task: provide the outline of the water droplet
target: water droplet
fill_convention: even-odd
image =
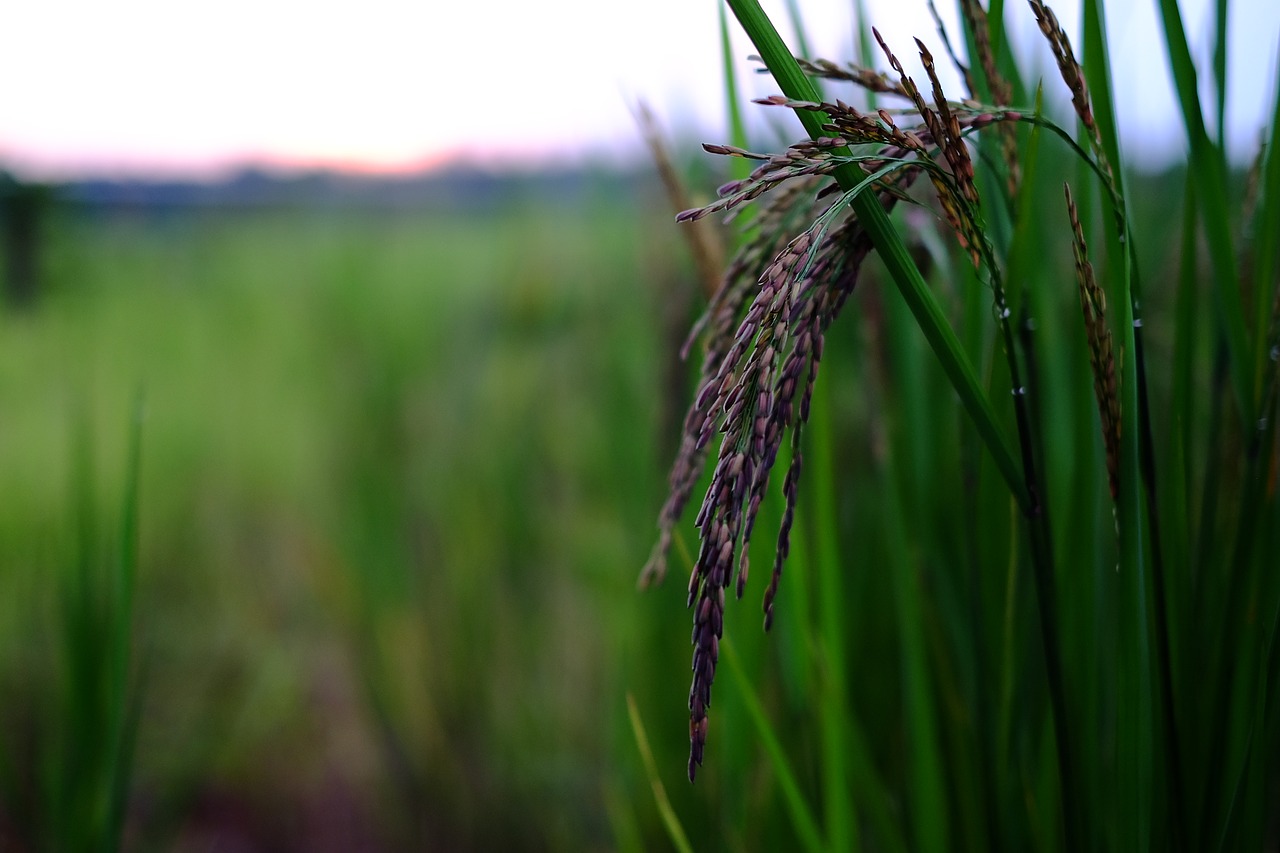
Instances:
[[[1025,322],[1024,326],[1027,331],[1036,331],[1037,325],[1034,319],[1030,317],[1028,317]]]
[[[1142,328],[1143,324],[1142,318],[1135,318],[1133,322],[1133,326],[1135,329]]]
[[[1024,386],[1019,386],[1012,389],[1011,394],[1016,397],[1020,396],[1024,396],[1026,394],[1026,390]]]
[[[1267,424],[1267,418],[1264,417],[1259,419],[1257,423],[1257,427],[1258,431],[1265,431]]]
[[[1000,312],[1001,319],[1008,319],[1011,315],[1011,311],[1008,307],[1004,307]]]
[[[1280,361],[1280,345],[1276,345],[1271,348],[1270,353],[1270,359],[1273,361]]]

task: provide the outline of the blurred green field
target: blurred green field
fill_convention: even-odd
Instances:
[[[605,849],[629,839],[648,848],[662,837],[626,717],[625,691],[640,693],[665,769],[681,777],[684,620],[679,583],[643,598],[633,588],[649,546],[683,390],[671,396],[669,327],[687,325],[690,285],[670,215],[636,198],[571,206],[534,200],[493,215],[192,211],[57,214],[43,254],[46,293],[33,311],[7,312],[0,321],[0,678],[3,722],[20,794],[0,823],[4,849],[40,834],[42,760],[64,722],[53,699],[62,676],[57,575],[75,560],[77,432],[91,435],[93,504],[105,528],[121,513],[129,414],[139,389],[144,402],[135,652],[143,697],[126,839],[143,849]]]

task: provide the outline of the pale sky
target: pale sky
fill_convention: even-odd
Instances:
[[[599,0],[415,0],[369,0],[345,4],[295,0],[222,0],[216,3],[157,0],[10,0],[0,11],[0,165],[33,177],[60,178],[89,174],[207,175],[248,163],[301,167],[340,166],[380,170],[415,168],[462,156],[485,162],[542,162],[637,151],[629,101],[643,97],[669,129],[715,141],[726,138],[715,0],[654,0],[638,5]],[[1117,103],[1127,152],[1156,166],[1180,155],[1185,145],[1155,18],[1156,0],[1107,3],[1116,78],[1132,83],[1118,88]],[[1234,0],[1229,39],[1229,140],[1238,159],[1250,156],[1275,87],[1280,0]],[[943,55],[923,0],[869,0],[870,16],[905,62],[912,53],[911,35],[919,35]],[[851,58],[851,0],[800,0],[817,54],[832,59]],[[1194,49],[1207,56],[1212,0],[1181,0]],[[1078,46],[1078,1],[1052,3]],[[1035,25],[1025,4],[1009,0],[1006,15],[1028,34]],[[751,74],[750,44],[738,33],[734,46],[743,74]],[[777,91],[768,77],[751,76],[748,93],[763,95]],[[764,0],[779,25],[786,21],[782,0]],[[951,0],[937,1],[959,37]],[[1043,45],[1028,37],[1021,43],[1044,58]]]

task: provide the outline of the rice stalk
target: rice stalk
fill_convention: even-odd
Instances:
[[[1102,428],[1110,490],[1113,500],[1119,497],[1119,462],[1121,431],[1120,406],[1117,382],[1117,373],[1111,333],[1107,325],[1105,295],[1096,280],[1075,203],[1068,185],[1064,185],[1069,218],[1073,235],[1073,248],[1081,305],[1089,348],[1090,364],[1094,379],[1094,386]]]

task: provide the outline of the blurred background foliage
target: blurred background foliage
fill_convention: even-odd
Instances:
[[[683,614],[678,586],[641,599],[633,588],[648,548],[683,389],[671,387],[671,334],[690,320],[690,285],[670,216],[633,181],[624,194],[602,190],[571,198],[512,190],[497,208],[475,213],[272,207],[251,209],[50,204],[41,224],[39,298],[7,305],[0,322],[0,691],[8,797],[0,829],[5,849],[42,849],[59,819],[52,794],[61,729],[88,711],[57,700],[69,646],[62,641],[67,596],[53,580],[77,563],[79,504],[113,535],[123,509],[131,407],[142,394],[138,561],[130,689],[141,697],[125,846],[189,849],[567,849],[612,846],[619,820],[647,847],[657,832],[625,713],[624,692],[668,683],[645,703],[666,768],[680,769]]]

